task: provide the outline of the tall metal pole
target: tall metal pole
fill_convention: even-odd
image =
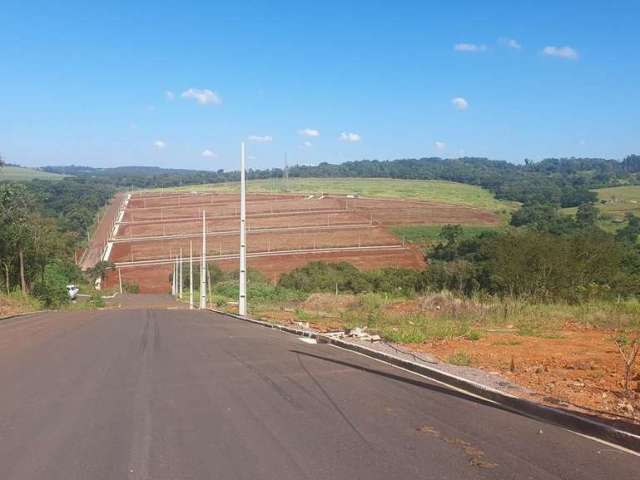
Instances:
[[[179,298],[182,299],[183,297],[183,261],[182,248],[180,248],[179,265]]]
[[[190,241],[190,246],[189,269],[189,276],[190,278],[189,283],[190,291],[189,304],[189,308],[192,309],[194,308],[193,289],[193,243],[194,242]]]
[[[245,145],[243,141],[241,144],[241,189],[240,224],[240,255],[239,278],[239,315],[244,316],[247,314],[246,281],[246,233],[245,229],[246,217],[246,196],[245,173]]]
[[[207,307],[206,302],[207,295],[206,292],[206,221],[205,212],[203,209],[202,216],[202,251],[200,273],[200,303],[199,307],[204,310]]]

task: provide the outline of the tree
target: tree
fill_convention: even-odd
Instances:
[[[64,304],[68,303],[70,299],[66,287],[69,280],[66,276],[62,267],[58,264],[54,262],[47,265],[41,277],[34,283],[33,294],[42,301],[47,308],[58,308]]]
[[[28,290],[26,278],[25,252],[30,240],[31,216],[33,212],[33,203],[32,198],[24,185],[16,184],[1,184],[0,189],[0,225],[1,239],[4,244],[2,251],[5,256],[3,262],[6,271],[6,260],[13,261],[17,255],[19,267],[21,289],[24,295]]]
[[[108,271],[115,271],[115,264],[109,261],[99,261],[93,268],[88,271],[88,273],[92,281],[94,282],[99,279],[103,281]]]
[[[635,216],[633,213],[629,212],[625,217],[627,221],[627,225],[622,228],[616,232],[616,238],[617,240],[631,244],[635,244],[637,242],[638,236],[640,233],[640,218]]]
[[[599,213],[597,208],[591,203],[582,203],[578,208],[576,214],[576,220],[579,226],[588,227],[595,225],[599,217]]]
[[[6,163],[5,163],[4,159],[0,153],[0,168],[4,166],[5,166]]]
[[[454,225],[449,224],[442,227],[438,237],[445,242],[445,247],[451,247],[457,244],[459,239],[461,238],[464,232],[462,226],[458,224]]]

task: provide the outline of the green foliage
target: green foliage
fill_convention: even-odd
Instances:
[[[442,227],[438,225],[403,225],[390,228],[396,236],[403,238],[406,242],[427,245],[432,244],[438,240]],[[485,226],[465,225],[462,233],[463,239],[469,239],[484,233],[498,231],[504,227],[500,226]]]
[[[632,213],[627,213],[626,218],[627,224],[616,232],[616,239],[620,241],[624,242],[628,244],[635,245],[638,240],[638,235],[640,235],[640,218],[636,216]]]
[[[444,243],[446,247],[452,247],[458,244],[458,240],[463,236],[463,229],[461,225],[453,225],[449,224],[443,226],[438,236]]]
[[[576,221],[579,226],[584,227],[594,227],[599,217],[599,213],[597,209],[593,203],[585,203],[578,206],[576,217]]]
[[[91,307],[96,308],[104,308],[105,304],[104,300],[102,296],[99,291],[94,291],[90,296],[88,300],[88,303]]]
[[[316,262],[311,262],[306,265],[281,276],[278,285],[283,288],[311,293],[312,292],[349,292],[353,293],[372,292],[380,292],[398,295],[412,295],[421,285],[422,274],[414,270],[393,267],[375,270],[370,272],[363,272],[347,262],[334,263]]]
[[[529,298],[536,301],[556,301],[560,299],[575,302],[591,299],[633,295],[640,291],[640,255],[637,249],[618,241],[611,235],[594,228],[577,230],[570,234],[558,235],[543,231],[531,230],[516,230],[494,235],[481,235],[471,240],[463,240],[452,247],[447,244],[436,246],[429,254],[433,260],[425,275],[425,283],[433,290],[447,289],[469,295],[476,291],[483,291],[494,294]]]
[[[104,280],[105,276],[106,276],[107,272],[115,270],[115,263],[108,261],[100,261],[92,268],[87,272],[93,283],[95,280],[100,279]]]
[[[122,287],[124,293],[137,294],[140,292],[140,288],[138,284],[134,282],[123,282]]]
[[[65,269],[56,263],[51,263],[46,266],[43,274],[34,285],[33,290],[34,296],[41,300],[46,308],[58,308],[70,301],[66,286],[69,280],[65,273]]]

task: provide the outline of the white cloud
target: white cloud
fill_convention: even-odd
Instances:
[[[214,91],[207,89],[200,89],[190,88],[182,93],[180,97],[187,99],[191,99],[202,105],[206,105],[210,104],[215,105],[220,105],[222,102],[222,100],[218,94]]]
[[[520,50],[522,47],[520,43],[514,39],[504,37],[499,39],[499,43],[504,46],[513,49]]]
[[[339,137],[341,141],[349,143],[355,143],[360,141],[362,137],[358,134],[353,132],[342,132]]]
[[[161,140],[156,140],[153,144],[154,147],[160,150],[164,149],[167,145],[165,141]]]
[[[201,154],[202,157],[213,158],[217,158],[218,156],[217,154],[210,150],[209,149],[205,149]]]
[[[481,45],[469,43],[459,43],[454,45],[454,51],[461,52],[479,53],[487,50],[486,45]]]
[[[247,137],[249,141],[257,143],[271,143],[273,140],[272,136],[268,135],[250,135]]]
[[[560,47],[552,46],[546,46],[542,51],[543,55],[561,58],[569,60],[577,60],[579,57],[578,52],[574,48],[567,46]]]
[[[466,110],[469,106],[467,100],[461,97],[456,97],[451,100],[451,101],[454,107],[458,110],[462,111]]]
[[[304,129],[298,130],[298,134],[303,136],[312,137],[316,137],[320,136],[320,132],[316,129],[306,128]]]
[[[312,146],[312,142],[308,141],[305,141],[303,144],[304,146],[308,148]]]
[[[175,93],[171,91],[167,90],[166,92],[165,90],[165,96],[167,100],[172,101],[175,99]]]
[[[446,143],[445,143],[441,141],[436,141],[435,140],[434,145],[437,151],[441,152],[445,150],[446,148]]]

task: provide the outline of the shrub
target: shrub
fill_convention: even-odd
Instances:
[[[46,308],[58,308],[65,304],[67,304],[70,300],[66,286],[68,281],[63,268],[57,263],[51,263],[46,266],[42,276],[34,285],[33,290],[33,294],[40,300]]]
[[[140,288],[138,284],[134,282],[124,282],[122,286],[123,290],[124,293],[138,294],[140,290]]]
[[[95,308],[102,308],[106,305],[102,296],[98,291],[94,291],[91,295],[88,300],[89,305]]]

